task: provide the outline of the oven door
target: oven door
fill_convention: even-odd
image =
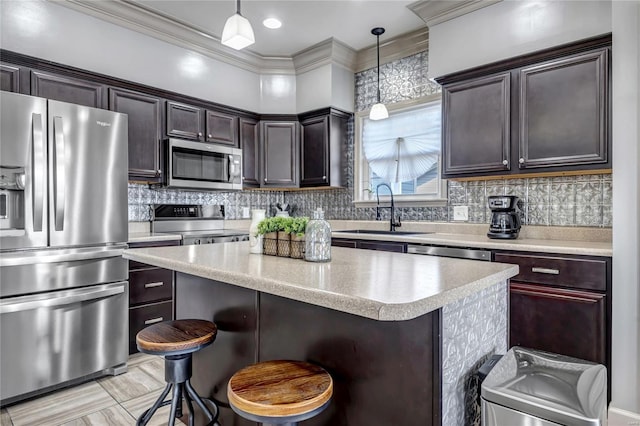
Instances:
[[[168,143],[168,149],[167,186],[191,189],[204,189],[237,190],[242,189],[241,175],[242,169],[242,159],[241,150],[205,143],[186,141],[171,138]]]
[[[3,404],[14,402],[52,388],[63,383],[97,374],[127,361],[128,347],[128,282],[118,282],[104,285],[96,285],[69,290],[55,291],[31,295],[3,298],[0,302],[0,343],[2,350],[0,363],[2,374],[0,381],[0,398]]]

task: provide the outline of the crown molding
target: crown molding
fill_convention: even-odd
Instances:
[[[303,73],[328,64],[336,64],[354,72],[357,52],[349,47],[345,44],[332,37],[326,40],[294,54],[293,59],[294,66],[296,73]]]
[[[408,5],[407,7],[424,20],[428,27],[439,24],[471,12],[502,1],[503,0],[421,0]]]
[[[394,38],[386,40],[380,42],[380,63],[382,64],[390,62],[428,50],[429,35],[427,26],[411,32],[404,34]],[[360,72],[377,66],[377,51],[375,43],[373,46],[358,51],[355,63],[354,72]]]
[[[375,45],[357,52],[335,38],[330,38],[322,42],[296,53],[291,57],[268,57],[260,55],[248,49],[237,51],[222,45],[217,37],[203,29],[175,19],[143,6],[124,0],[97,1],[93,0],[46,0],[54,3],[152,37],[243,69],[260,74],[277,74],[292,75],[306,72],[327,64],[336,64],[355,73],[376,66],[376,50]],[[428,28],[425,27],[380,43],[380,63],[390,62],[428,49]],[[487,1],[502,1],[500,0],[483,0]]]
[[[122,0],[101,1],[89,0],[67,0],[63,1],[49,0],[55,3],[129,29],[202,54],[206,56],[252,72],[266,74],[294,74],[293,60],[288,57],[264,57],[248,50],[237,51],[222,45],[217,37],[200,28],[181,22],[145,7]]]

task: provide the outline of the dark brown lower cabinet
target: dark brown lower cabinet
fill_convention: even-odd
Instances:
[[[599,293],[583,291],[552,288],[546,286],[534,285],[511,282],[510,289],[510,340],[511,346],[520,346],[539,349],[600,363],[607,364],[606,321],[606,295]]]
[[[149,325],[159,322],[173,319],[173,300],[168,300],[168,301],[153,303],[135,307],[131,307],[129,310],[129,354],[137,353],[136,337],[137,333]]]
[[[174,272],[170,270],[132,261],[129,261],[129,354],[137,353],[136,337],[137,333],[149,325],[159,322],[174,319]],[[130,248],[179,245],[179,241],[160,241],[162,242],[139,243],[129,243]]]

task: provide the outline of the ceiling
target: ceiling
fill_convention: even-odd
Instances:
[[[425,27],[426,23],[406,6],[415,1],[393,0],[289,0],[285,1],[261,0],[241,0],[241,13],[251,22],[255,35],[256,43],[245,49],[264,57],[291,57],[302,50],[326,40],[332,37],[357,51],[375,44],[375,37],[371,33],[372,28],[380,26],[387,30],[381,37],[381,41]],[[126,0],[130,3],[219,39],[226,19],[235,13],[235,0]],[[262,21],[270,17],[275,17],[282,21],[282,27],[276,30],[268,29],[262,25]]]

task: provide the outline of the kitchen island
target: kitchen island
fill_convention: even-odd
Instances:
[[[331,263],[312,263],[295,259],[249,254],[248,243],[226,243],[210,245],[149,248],[125,251],[126,258],[176,271],[176,317],[212,319],[219,327],[218,341],[195,356],[193,383],[198,390],[225,404],[225,383],[235,371],[252,362],[277,358],[300,359],[318,363],[328,369],[335,381],[335,393],[331,407],[315,419],[308,421],[309,425],[468,424],[475,416],[470,390],[473,370],[492,353],[506,351],[507,321],[507,280],[518,273],[518,266],[476,261],[341,248],[333,247]],[[223,408],[223,420],[232,414]]]

